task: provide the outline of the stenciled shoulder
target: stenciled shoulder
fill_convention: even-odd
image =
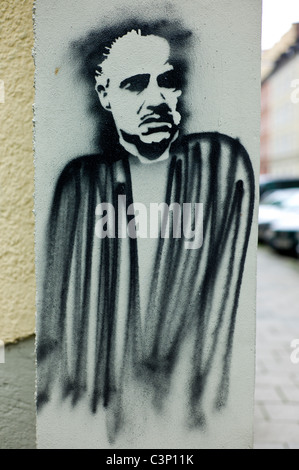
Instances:
[[[197,143],[204,143],[208,144],[223,147],[221,146],[226,146],[240,153],[249,157],[248,153],[238,138],[235,138],[228,135],[217,132],[203,132],[201,133],[196,133],[185,135],[182,139],[182,145],[192,146]]]
[[[68,162],[62,171],[59,177],[58,181],[67,183],[69,179],[75,178],[77,175],[83,176],[88,173],[92,172],[100,165],[105,163],[104,158],[99,154],[92,155],[87,155],[78,157]]]
[[[181,143],[182,148],[191,150],[194,146],[199,145],[207,145],[211,150],[215,152],[221,157],[222,151],[229,149],[232,158],[237,158],[240,164],[242,164],[247,173],[253,178],[253,170],[252,166],[251,159],[247,151],[238,138],[235,138],[228,135],[217,132],[203,132],[201,133],[195,133],[187,135],[182,138]]]
[[[86,155],[78,157],[68,162],[64,168],[61,172],[57,180],[56,189],[56,193],[61,191],[65,188],[71,185],[75,184],[79,177],[81,181],[89,178],[96,170],[101,164],[105,164],[105,161],[102,155],[98,154],[91,155]]]

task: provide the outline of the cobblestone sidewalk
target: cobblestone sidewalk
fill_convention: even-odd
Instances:
[[[254,449],[299,449],[299,364],[292,363],[291,354],[294,350],[291,346],[292,339],[299,338],[299,260],[292,259],[278,255],[266,247],[258,249],[257,294],[257,335],[256,368],[255,419]]]

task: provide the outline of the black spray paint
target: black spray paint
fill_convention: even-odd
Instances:
[[[82,157],[69,164],[58,181],[49,224],[49,258],[45,285],[43,310],[39,316],[38,329],[38,363],[39,367],[38,406],[48,401],[55,379],[59,376],[63,397],[70,396],[74,405],[87,394],[87,375],[88,331],[90,316],[97,315],[97,333],[92,395],[87,397],[92,412],[96,412],[98,406],[111,407],[116,418],[113,436],[121,420],[123,386],[130,376],[145,382],[146,386],[152,390],[158,407],[167,396],[173,371],[179,357],[181,346],[191,333],[196,335],[190,366],[189,425],[205,424],[205,411],[201,404],[210,370],[217,355],[217,341],[225,329],[226,341],[218,387],[215,391],[215,409],[225,406],[228,396],[229,374],[237,309],[254,203],[254,181],[249,157],[238,141],[216,133],[203,133],[185,138],[172,158],[169,171],[165,200],[166,204],[199,201],[204,204],[204,244],[200,250],[185,250],[184,239],[160,239],[156,257],[146,321],[146,333],[141,333],[137,239],[103,238],[97,260],[92,253],[96,238],[94,229],[96,222],[95,209],[98,203],[109,201],[117,208],[118,195],[125,193],[128,207],[132,202],[132,189],[128,159],[124,154],[121,163],[125,183],[119,183],[116,178],[114,164],[109,166],[98,155]],[[123,243],[129,243],[129,270],[130,286],[126,317],[123,364],[118,385],[115,378],[116,316],[116,302],[118,297],[120,254]],[[98,286],[96,311],[91,310],[91,282]],[[67,332],[66,318],[70,311],[73,318],[73,328]],[[91,263],[98,263],[97,280],[92,280]],[[221,304],[213,307],[213,298],[221,292]],[[213,343],[207,356],[205,352],[206,343],[212,337]],[[229,149],[229,170],[222,154]],[[240,217],[246,218],[245,231],[240,229]],[[211,330],[209,323],[212,317],[217,319]]]

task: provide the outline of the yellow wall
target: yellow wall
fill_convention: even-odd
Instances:
[[[34,332],[35,324],[35,284],[34,261],[34,220],[33,211],[34,175],[32,135],[32,121],[33,117],[32,106],[34,102],[34,66],[32,57],[33,37],[32,9],[34,0],[0,0],[0,80],[4,80],[5,92],[5,103],[0,103],[0,244],[0,339],[7,342],[30,335]]]

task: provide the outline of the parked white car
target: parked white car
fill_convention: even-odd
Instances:
[[[297,256],[299,255],[299,192],[286,200],[283,205],[280,216],[273,221],[268,231],[269,243],[275,250],[282,252],[288,252]]]
[[[270,231],[269,231],[273,223],[277,222],[283,218],[288,206],[288,201],[295,197],[299,197],[299,188],[289,188],[287,189],[281,189],[273,191],[269,193],[265,193],[261,198],[259,207],[258,222],[258,235],[259,241],[267,243],[272,235]]]

